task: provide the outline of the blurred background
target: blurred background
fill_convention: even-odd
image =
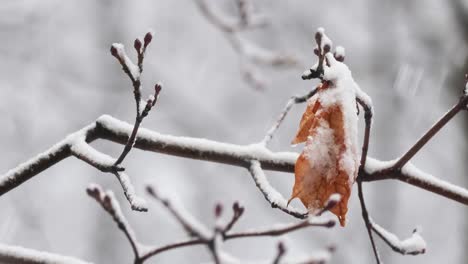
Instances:
[[[468,2],[464,0],[444,1],[430,0],[396,1],[392,0],[318,1],[297,0],[285,1],[253,1],[254,9],[269,17],[269,26],[242,33],[241,37],[268,50],[286,51],[300,60],[295,67],[276,67],[260,66],[256,68],[266,82],[262,90],[243,79],[241,60],[224,34],[206,19],[193,0],[130,1],[90,0],[3,0],[0,6],[0,80],[1,152],[0,167],[4,172],[51,146],[69,134],[90,123],[104,113],[131,123],[134,119],[134,102],[130,83],[108,50],[112,42],[121,42],[129,47],[151,27],[156,33],[146,57],[143,81],[145,94],[149,94],[155,81],[163,81],[164,87],[158,105],[144,122],[143,126],[163,133],[204,138],[239,144],[249,144],[261,140],[291,95],[308,93],[317,81],[301,81],[301,73],[316,61],[313,53],[315,29],[322,25],[335,43],[346,47],[346,59],[355,79],[374,101],[375,115],[369,156],[384,160],[395,158],[408,149],[425,130],[456,102],[464,86],[464,73],[468,71]],[[185,237],[183,230],[157,202],[150,201],[150,211],[146,213],[131,212],[116,179],[112,175],[104,174],[71,157],[48,170],[0,198],[0,242],[77,257],[97,263],[130,263],[133,259],[130,247],[111,219],[84,191],[89,183],[96,182],[115,193],[142,243],[162,245]],[[140,195],[148,183],[177,196],[187,209],[207,225],[212,225],[214,203],[221,202],[228,208],[237,199],[245,205],[246,213],[234,230],[295,221],[280,211],[271,209],[253,183],[247,171],[241,168],[162,155],[134,150],[124,163]],[[383,181],[365,184],[364,189],[371,215],[379,224],[403,238],[408,237],[415,226],[420,225],[428,245],[427,253],[420,256],[400,256],[377,239],[385,263],[467,263],[468,211],[466,206],[400,182]],[[287,244],[289,256],[306,256],[329,245],[337,246],[331,263],[374,263],[373,257],[354,188],[346,228],[302,230],[281,238]],[[462,186],[468,186],[467,113],[461,113],[434,138],[413,160],[417,166],[443,179]],[[273,259],[278,238],[231,240],[223,246],[225,250],[244,259]],[[300,151],[301,147],[292,148],[289,144],[295,133],[305,104],[294,107],[269,146],[276,151]],[[199,246],[167,252],[155,257],[147,263],[193,263],[211,260],[208,252]],[[294,175],[267,171],[270,181],[286,197],[290,196]],[[233,0],[207,1],[226,16],[236,16],[237,8]],[[123,146],[100,141],[93,145],[116,158]]]

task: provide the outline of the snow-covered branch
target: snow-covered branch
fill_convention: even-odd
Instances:
[[[273,208],[277,208],[288,214],[301,219],[304,219],[308,217],[308,212],[300,210],[288,205],[289,203],[277,190],[272,187],[268,181],[259,161],[253,159],[249,167],[249,171],[252,176],[257,187],[261,191],[265,198],[270,204]]]
[[[138,243],[134,232],[122,212],[119,204],[114,195],[112,191],[104,192],[100,186],[96,184],[91,184],[87,189],[88,195],[96,200],[109,215],[111,215],[114,221],[117,225],[120,230],[124,233],[131,246],[135,256],[135,258],[139,258],[140,254],[139,243]]]
[[[241,67],[241,71],[245,80],[255,88],[262,89],[265,87],[267,80],[258,72],[257,65],[265,65],[274,67],[283,66],[291,67],[298,64],[298,60],[289,54],[268,50],[253,43],[241,37],[239,33],[266,25],[267,21],[265,16],[254,12],[252,5],[254,1],[248,0],[236,0],[238,8],[238,16],[234,17],[230,17],[218,10],[215,5],[216,0],[211,3],[207,0],[197,0],[196,2],[199,9],[203,16],[223,33],[233,49],[239,54]]]
[[[213,229],[209,229],[199,222],[186,210],[172,199],[160,194],[151,187],[147,187],[147,192],[167,209],[193,238],[173,243],[163,246],[149,246],[141,244],[137,239],[135,233],[122,213],[118,202],[111,191],[103,191],[101,187],[95,184],[91,184],[87,190],[88,194],[98,202],[107,213],[111,216],[118,227],[125,235],[131,246],[134,253],[134,264],[141,264],[151,257],[166,251],[188,246],[203,245],[209,249],[213,256],[214,263],[230,263],[229,261],[225,261],[228,255],[230,260],[235,259],[221,250],[221,244],[228,240],[253,237],[270,236],[280,236],[303,228],[312,227],[325,227],[330,228],[335,225],[335,221],[331,220],[315,218],[311,218],[307,221],[268,228],[261,228],[239,232],[231,232],[232,227],[240,218],[244,209],[236,202],[233,206],[234,215],[230,221],[226,223],[222,218],[223,207],[218,204],[215,208],[216,223]]]
[[[30,249],[25,248],[17,246],[12,246],[0,244],[0,263],[17,264],[90,264],[92,263],[75,258],[41,251]]]
[[[395,235],[372,221],[371,222],[371,226],[373,231],[378,235],[395,251],[401,254],[405,255],[409,254],[410,255],[415,255],[422,254],[426,252],[426,243],[419,233],[421,233],[417,228],[413,230],[412,236],[404,240],[401,240]]]
[[[221,163],[249,168],[251,160],[257,160],[261,165],[262,169],[286,172],[293,172],[298,154],[293,152],[273,152],[258,144],[250,145],[238,145],[197,138],[184,137],[161,134],[141,127],[137,135],[134,147],[142,150],[182,157]],[[64,159],[72,155],[71,148],[76,141],[76,137],[83,137],[88,144],[97,139],[105,139],[121,144],[125,144],[132,131],[132,125],[109,116],[105,115],[99,118],[92,124],[70,135],[46,151],[8,171],[0,177],[0,196],[20,185],[24,182]],[[421,177],[422,173],[414,174],[415,170],[404,169],[383,174],[381,169],[388,168],[392,163],[385,161],[381,161],[368,157],[363,181],[371,181],[387,179],[396,179],[438,194],[466,205],[468,205],[468,190],[462,187],[456,186],[435,177]]]
[[[270,185],[263,170],[273,170],[293,173],[298,154],[293,152],[272,152],[266,146],[294,104],[304,102],[315,94],[315,89],[303,97],[292,97],[275,123],[260,143],[245,145],[237,145],[203,139],[160,134],[139,126],[155,104],[162,86],[157,83],[153,93],[146,102],[141,100],[140,79],[143,68],[142,64],[146,48],[154,35],[148,33],[144,39],[144,45],[138,38],[134,44],[139,60],[135,65],[125,52],[123,45],[115,43],[111,49],[112,55],[116,57],[132,83],[136,106],[136,118],[133,125],[129,124],[106,115],[100,117],[93,123],[70,135],[46,151],[10,170],[0,177],[0,196],[6,193],[67,157],[73,156],[104,172],[114,174],[119,181],[133,210],[147,211],[145,201],[137,196],[129,177],[121,165],[127,155],[133,148],[187,158],[215,162],[243,167],[249,170],[257,186],[269,203],[285,212],[298,218],[305,218],[309,216],[307,212],[288,206],[288,201]],[[366,125],[359,172],[357,179],[359,196],[363,215],[378,264],[379,258],[372,234],[376,233],[394,250],[403,254],[419,254],[425,252],[425,243],[417,231],[409,239],[402,241],[372,221],[365,205],[362,187],[362,182],[389,179],[399,180],[459,202],[468,206],[468,190],[437,178],[415,167],[410,161],[425,145],[443,127],[459,112],[467,109],[468,95],[465,91],[459,102],[437,122],[405,153],[398,159],[390,161],[380,161],[367,156],[373,110],[371,99],[358,86],[355,91],[356,101],[364,108]],[[130,242],[135,255],[135,264],[142,263],[150,257],[165,251],[186,246],[203,245],[209,248],[215,263],[220,263],[227,255],[219,248],[223,242],[230,239],[263,236],[277,236],[310,226],[332,227],[335,222],[318,220],[311,217],[306,221],[277,228],[260,229],[236,233],[230,231],[242,215],[244,209],[238,205],[233,206],[234,216],[225,224],[218,220],[214,230],[208,229],[194,219],[187,211],[160,195],[150,188],[149,193],[163,204],[176,218],[193,238],[164,246],[150,247],[140,245],[130,226],[121,212],[119,205],[111,192],[105,192],[98,186],[94,185],[88,188],[88,193],[109,213]],[[328,82],[326,76],[334,73],[326,71],[330,68],[330,63],[344,60],[344,49],[338,49],[333,56],[330,52],[332,42],[324,33],[324,29],[319,29],[316,35],[316,54],[320,61],[303,75],[304,79],[317,78],[324,82]],[[25,263],[32,263],[40,257],[53,258],[52,254],[42,254],[32,251],[0,247],[0,258],[24,258]],[[265,59],[275,66],[274,59],[266,53],[262,53],[250,46],[248,51],[245,43],[231,36],[233,46],[256,63]],[[109,140],[125,146],[120,156],[116,159],[93,148],[90,144],[97,139]],[[247,27],[251,20],[247,7],[241,6],[239,27]],[[338,203],[339,197],[334,196],[320,213],[331,208]],[[217,220],[221,219],[222,207],[217,207],[216,214]],[[275,261],[282,259],[285,252],[279,251]],[[227,27],[227,23],[217,21],[223,25]],[[139,108],[144,105],[143,111]],[[44,263],[50,262],[47,258]]]

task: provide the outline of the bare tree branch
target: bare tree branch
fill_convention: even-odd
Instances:
[[[336,223],[334,220],[320,219],[311,218],[307,220],[299,222],[300,223],[288,224],[283,226],[271,228],[267,228],[263,230],[259,229],[249,231],[230,233],[226,234],[225,239],[227,240],[237,238],[249,237],[270,236],[280,236],[290,232],[304,228],[313,226],[317,226],[329,228],[334,227]]]
[[[279,264],[281,260],[284,256],[286,252],[286,249],[283,243],[281,242],[279,242],[277,246],[277,256],[276,254],[275,258],[272,263],[275,264]]]
[[[223,33],[233,49],[238,53],[240,58],[241,72],[243,73],[244,79],[256,89],[263,89],[266,84],[266,80],[258,72],[255,66],[259,64],[275,67],[280,66],[294,66],[298,64],[298,60],[290,55],[278,52],[267,50],[241,37],[239,33],[255,28],[266,25],[266,20],[264,16],[254,13],[251,7],[252,3],[250,0],[236,0],[238,7],[238,16],[234,17],[228,17],[218,10],[206,0],[197,0],[196,2],[199,9],[206,19]]]
[[[363,220],[364,220],[367,231],[374,255],[377,264],[380,264],[381,262],[380,256],[372,233],[372,223],[371,223],[369,214],[366,206],[362,188],[362,181],[358,178],[357,182],[358,188],[358,195],[361,207]]]
[[[415,156],[420,149],[435,135],[455,116],[462,110],[466,109],[466,106],[468,102],[468,95],[464,94],[460,99],[458,103],[453,106],[450,110],[435,123],[405,154],[404,153],[401,157],[393,166],[385,171],[381,171],[380,174],[386,174],[391,173],[388,171],[397,171],[402,169],[402,168],[410,159]]]

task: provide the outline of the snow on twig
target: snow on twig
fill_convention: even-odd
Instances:
[[[254,145],[238,145],[197,138],[184,137],[161,134],[141,127],[136,138],[135,147],[143,150],[183,157],[245,167],[250,167],[249,160],[258,160],[261,164],[262,169],[289,172],[293,172],[298,153],[292,152],[273,152],[258,144]],[[72,154],[69,149],[74,142],[75,137],[84,134],[88,143],[100,138],[118,143],[125,144],[132,130],[132,125],[109,116],[105,115],[100,117],[92,124],[70,135],[46,151],[10,170],[0,177],[0,195],[2,195]],[[384,175],[375,173],[371,171],[384,162],[369,157],[365,167],[363,181],[372,181],[386,179],[395,179],[400,180],[459,202],[468,205],[468,194],[464,188],[458,186],[446,185],[445,181],[432,179],[432,181],[409,173],[404,174],[400,171],[395,171]]]
[[[13,246],[0,244],[0,263],[9,263],[32,264],[92,264],[86,261],[75,258],[41,251],[30,249],[25,248],[17,246]]]
[[[82,137],[76,137],[74,141],[70,143],[70,149],[73,155],[79,159],[104,172],[112,171],[114,167],[115,159],[108,155],[100,152],[85,142],[84,136]]]
[[[366,174],[362,181],[371,181],[389,179],[396,179],[410,184],[427,190],[468,205],[468,189],[448,182],[434,176],[418,168],[410,162],[405,165],[397,172],[392,170],[396,163],[397,159],[389,161],[381,161],[368,157],[365,170]]]
[[[317,91],[317,89],[313,89],[312,91],[307,94],[303,96],[292,96],[288,101],[283,110],[278,117],[276,122],[274,124],[267,132],[265,136],[261,142],[259,144],[266,146],[271,139],[272,139],[274,134],[280,126],[291,109],[295,104],[303,103],[313,96]]]
[[[255,160],[252,160],[249,169],[251,175],[254,180],[256,185],[262,193],[267,201],[270,203],[273,208],[278,208],[284,212],[298,218],[303,219],[307,218],[309,212],[301,211],[291,206],[288,206],[288,202],[277,190],[272,187],[268,181],[259,161]]]
[[[133,63],[126,53],[124,45],[120,43],[113,43],[111,47],[111,54],[115,57],[116,57],[122,66],[125,73],[127,73],[132,82],[138,81],[140,78],[140,71],[138,66]]]
[[[426,252],[426,243],[420,234],[422,232],[417,228],[413,230],[412,236],[404,240],[400,240],[396,235],[388,231],[371,220],[372,230],[377,234],[395,251],[405,255],[407,254],[414,255],[422,254]]]
[[[137,259],[139,256],[139,251],[140,253],[139,245],[134,232],[122,212],[119,204],[114,195],[112,191],[104,192],[100,186],[96,184],[90,184],[87,190],[88,195],[96,200],[107,213],[111,216],[118,227],[125,235],[131,246],[135,256]]]
[[[233,206],[234,216],[227,224],[221,219],[222,209],[222,205],[217,205],[215,211],[216,219],[216,224],[212,231],[200,223],[187,211],[171,199],[164,197],[164,198],[151,187],[147,188],[148,193],[157,200],[161,202],[175,217],[189,234],[195,236],[194,238],[161,246],[149,246],[139,243],[130,225],[122,213],[119,205],[111,191],[104,192],[100,186],[92,183],[87,190],[88,194],[98,202],[107,213],[112,216],[113,220],[117,223],[118,228],[124,233],[131,245],[134,253],[135,259],[134,263],[141,264],[151,257],[166,251],[188,246],[201,245],[205,245],[210,251],[213,256],[214,263],[247,263],[240,261],[221,250],[221,245],[224,241],[234,239],[265,236],[279,236],[304,228],[316,226],[329,228],[335,225],[335,220],[318,219],[312,218],[295,224],[279,225],[268,228],[258,228],[250,231],[238,232],[230,232],[232,227],[242,215],[243,207],[236,203]]]
[[[144,212],[148,210],[147,203],[145,199],[137,195],[134,187],[132,183],[131,182],[130,178],[126,173],[122,172],[114,171],[116,172],[113,172],[119,181],[124,192],[126,198],[130,204],[132,209],[133,210],[137,211]]]

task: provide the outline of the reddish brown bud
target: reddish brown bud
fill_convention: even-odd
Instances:
[[[331,46],[329,44],[325,44],[324,49],[324,53],[328,53],[331,49]]]
[[[136,39],[135,39],[134,43],[134,47],[137,52],[140,53],[141,51],[142,44],[140,40],[138,38]]]
[[[157,196],[155,194],[154,188],[153,190],[152,186],[148,186],[150,185],[146,186],[146,189],[147,193],[148,193],[153,196]]]
[[[117,49],[113,46],[111,46],[110,51],[112,56],[113,56],[117,58],[118,58],[118,54]]]
[[[236,201],[233,205],[233,210],[235,211],[239,211],[240,210],[240,206],[238,202]]]
[[[155,90],[155,97],[157,97],[162,89],[162,85],[161,83],[157,83],[154,88]]]
[[[319,46],[320,48],[322,37],[322,33],[318,31],[315,33],[315,38],[316,42]]]
[[[111,207],[111,198],[106,194],[104,197],[102,202],[103,202],[104,207],[108,208],[109,210]]]
[[[145,35],[144,40],[144,47],[147,47],[150,43],[152,40],[153,36],[151,32],[149,32]]]
[[[344,61],[344,57],[340,55],[337,55],[336,51],[334,54],[335,59],[338,61],[343,62]]]
[[[285,246],[283,242],[279,242],[277,246],[278,252],[279,255],[283,255],[284,254],[286,250]]]
[[[223,210],[223,206],[222,205],[218,203],[217,205],[216,203],[215,210],[215,217],[218,218],[221,216]]]
[[[317,56],[319,56],[319,49],[318,48],[314,48],[314,54]]]
[[[243,214],[244,210],[244,206],[243,208],[239,203],[239,202],[236,201],[233,205],[233,209],[234,213],[239,215]]]

